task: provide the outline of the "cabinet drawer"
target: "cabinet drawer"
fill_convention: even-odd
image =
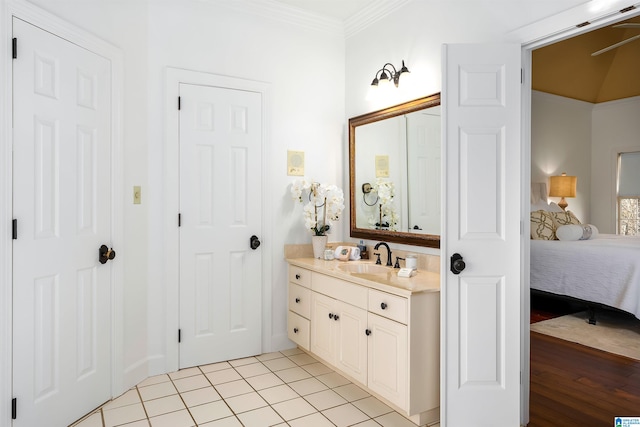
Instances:
[[[309,350],[310,325],[310,321],[295,313],[288,311],[288,338],[304,349]]]
[[[311,271],[295,266],[289,265],[289,282],[297,284],[307,288],[311,288]]]
[[[310,318],[310,289],[301,286],[294,283],[289,283],[288,296],[289,303],[288,304],[288,309],[306,318]]]
[[[368,311],[401,323],[403,324],[407,324],[408,318],[408,301],[406,298],[379,291],[371,289],[369,289],[368,304]]]
[[[336,299],[344,301],[350,304],[363,309],[367,309],[367,288],[362,286],[329,276],[314,272],[312,275],[312,284],[311,288],[315,291]]]

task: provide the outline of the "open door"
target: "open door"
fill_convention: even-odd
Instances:
[[[467,426],[511,427],[520,425],[521,284],[520,279],[521,217],[520,213],[521,117],[521,45],[445,45],[443,49],[443,159],[445,183],[442,203],[445,209],[441,242],[442,274],[442,311],[444,318],[442,334],[442,426]]]

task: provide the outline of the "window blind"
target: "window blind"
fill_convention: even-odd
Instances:
[[[621,153],[620,158],[618,180],[618,197],[640,197],[640,152],[630,152],[628,153]]]

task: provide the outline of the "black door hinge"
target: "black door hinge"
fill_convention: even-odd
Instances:
[[[179,213],[178,216],[178,227],[182,226],[181,225],[181,213]]]
[[[12,57],[13,59],[17,59],[17,38],[13,38],[12,41]]]
[[[181,329],[179,329],[178,332],[178,343],[182,342],[181,341]]]
[[[17,238],[17,219],[13,219],[12,222],[12,237],[15,241]]]
[[[182,109],[181,108],[181,98],[179,95],[178,100],[178,110]]]
[[[17,398],[13,398],[12,400],[11,407],[12,420],[18,419],[17,418]]]

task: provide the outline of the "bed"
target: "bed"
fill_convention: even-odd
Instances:
[[[628,312],[640,319],[640,237],[599,234],[597,236],[584,240],[571,241],[551,240],[531,240],[530,251],[530,288],[559,296],[564,296],[599,305],[604,305]],[[546,201],[546,185],[541,191]],[[532,186],[532,201],[535,196]]]

